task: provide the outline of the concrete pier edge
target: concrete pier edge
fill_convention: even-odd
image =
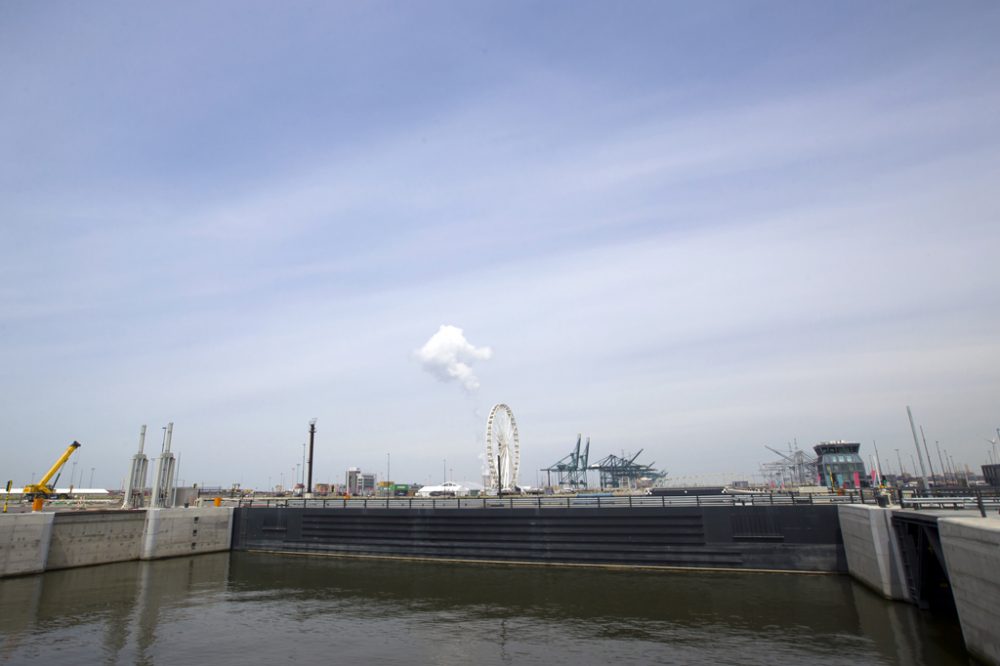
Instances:
[[[44,572],[47,566],[53,527],[54,513],[27,513],[25,514],[9,514],[0,521],[0,577],[32,574]]]
[[[41,573],[46,571],[141,559],[150,560],[231,550],[234,509],[227,507],[167,509],[46,512],[10,514],[0,517],[0,578]]]
[[[872,505],[841,505],[838,511],[849,573],[854,578],[887,599],[910,602],[909,592],[905,583],[900,547],[891,525],[892,510]]]

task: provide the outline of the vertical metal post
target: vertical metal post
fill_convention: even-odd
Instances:
[[[883,468],[881,463],[879,454],[875,440],[873,440],[873,446],[875,453],[875,459],[877,464],[879,481],[879,485],[884,487],[885,483],[883,473]]]
[[[921,424],[920,429],[921,436],[924,446],[924,450],[927,456],[927,460],[930,471],[932,481],[934,480],[935,474],[933,467],[931,458],[927,444],[927,442],[922,425]]]
[[[314,442],[316,431],[316,423],[317,419],[313,418],[309,423],[310,427],[309,432],[310,436],[309,443],[308,474],[308,480],[306,492],[312,494],[313,463],[314,457]]]
[[[929,487],[928,484],[926,472],[920,447],[917,436],[916,428],[913,420],[912,413],[909,406],[907,406],[907,412],[918,458],[920,462],[921,477],[925,491]]]

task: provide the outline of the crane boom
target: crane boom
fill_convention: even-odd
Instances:
[[[26,497],[31,496],[39,495],[47,497],[53,493],[54,489],[48,485],[49,481],[58,473],[68,460],[73,453],[82,445],[78,441],[73,441],[59,458],[39,481],[37,484],[30,484],[24,488],[23,493]]]
[[[767,445],[764,445],[767,449],[778,455],[787,461],[794,463],[795,462],[792,457],[781,452]]]

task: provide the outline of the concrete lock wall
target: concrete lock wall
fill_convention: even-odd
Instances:
[[[1000,665],[1000,520],[989,518],[942,518],[937,521],[953,594],[967,649],[977,658],[987,663]]]
[[[138,559],[145,526],[145,514],[140,511],[89,511],[85,512],[55,512],[47,569],[58,569]]]
[[[50,513],[27,513],[25,514],[7,514],[0,517],[0,577],[39,573],[45,571],[49,552],[54,514]]]
[[[89,511],[41,512],[0,516],[0,577],[39,573],[46,571],[140,559],[148,560],[187,555],[226,551],[231,548],[233,508],[211,508]]]
[[[155,559],[185,555],[224,551],[230,549],[232,534],[232,521],[233,509],[225,507],[212,507],[196,509],[149,509],[146,513],[146,526],[140,559]]]
[[[909,601],[909,594],[904,578],[900,550],[891,524],[892,510],[875,506],[861,505],[841,505],[838,512],[848,568],[851,575],[888,599]]]

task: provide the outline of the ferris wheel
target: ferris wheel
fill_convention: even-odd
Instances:
[[[512,492],[517,489],[520,458],[518,430],[512,410],[504,403],[494,405],[489,415],[486,430],[486,455],[489,462],[489,490],[493,492]]]

